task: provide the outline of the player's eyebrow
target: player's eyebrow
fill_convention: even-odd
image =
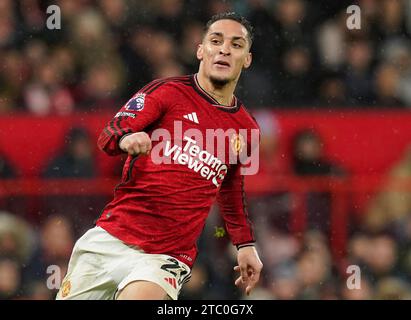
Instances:
[[[242,40],[246,42],[246,39],[244,37],[240,36],[234,36],[233,35],[232,40],[236,41],[234,40]],[[214,35],[216,36],[223,37],[223,33],[219,32],[214,32],[210,33],[210,36]]]

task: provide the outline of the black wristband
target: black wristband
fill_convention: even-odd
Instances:
[[[123,139],[127,136],[132,134],[132,131],[131,133],[127,133],[123,135],[120,139],[118,143],[118,146],[124,153],[125,151],[121,149],[120,144]]]
[[[253,243],[244,243],[246,244],[241,244],[236,246],[238,251],[240,249],[242,248],[252,246],[254,247],[256,245]]]

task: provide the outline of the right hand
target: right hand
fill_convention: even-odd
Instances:
[[[147,155],[151,152],[152,146],[151,140],[148,134],[144,132],[136,132],[138,133],[133,133],[126,136],[121,140],[119,146],[122,150],[130,155],[135,156],[140,154]]]

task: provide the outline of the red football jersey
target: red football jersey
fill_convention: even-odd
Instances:
[[[203,90],[198,83],[196,75],[156,80],[145,86],[128,101],[102,131],[98,141],[99,147],[109,155],[120,155],[119,141],[126,134],[143,131],[149,134],[152,140],[152,150],[150,155],[128,156],[123,169],[121,182],[115,189],[114,199],[104,208],[96,224],[127,244],[135,245],[149,253],[158,253],[171,255],[192,267],[197,254],[196,243],[203,229],[212,204],[217,199],[226,229],[234,245],[238,245],[255,242],[252,228],[245,206],[243,177],[240,173],[241,163],[229,163],[229,151],[238,152],[244,148],[250,148],[251,134],[240,135],[241,129],[258,130],[257,123],[235,96],[231,106],[222,106]],[[212,130],[222,130],[226,132],[234,132],[224,140],[224,148],[207,148],[210,141],[206,134]],[[159,132],[170,132],[169,138],[163,136],[156,141]],[[156,153],[164,160],[161,164],[153,157]]]

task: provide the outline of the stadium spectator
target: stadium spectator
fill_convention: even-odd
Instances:
[[[1,2],[0,7],[0,49],[4,48],[8,48],[16,46],[18,38],[18,33],[16,17],[13,13],[13,7],[14,3],[10,0],[5,0]]]
[[[282,57],[282,63],[281,76],[279,77],[280,83],[279,89],[280,93],[280,100],[282,104],[286,106],[303,107],[311,106],[314,102],[315,86],[318,81],[312,55],[308,47],[300,46],[294,46],[285,51]]]
[[[30,278],[26,272],[35,251],[35,244],[36,240],[35,233],[31,226],[22,218],[8,212],[0,211],[0,299],[16,299],[22,296],[26,283]]]
[[[399,97],[398,91],[400,79],[400,75],[396,68],[393,65],[385,63],[378,66],[375,74],[374,83],[374,87],[376,98],[375,105],[380,107],[387,108],[393,108],[403,106],[403,104]]]
[[[270,269],[274,267],[278,261],[278,255],[288,254],[285,252],[296,250],[294,239],[283,233],[289,231],[289,213],[291,206],[290,200],[287,191],[280,190],[275,192],[265,193],[252,197],[248,202],[252,213],[255,226],[259,231],[258,237],[261,248],[267,260],[266,263]],[[278,119],[270,113],[265,111],[260,110],[254,112],[254,116],[261,129],[259,173],[258,171],[258,175],[246,178],[258,181],[260,176],[267,176],[276,181],[281,179],[289,173],[290,169],[284,155],[281,151],[281,129]],[[272,243],[282,243],[279,246],[273,247]],[[287,253],[291,255],[294,253]]]
[[[6,50],[2,56],[2,67],[0,70],[0,78],[3,85],[2,91],[6,94],[6,97],[9,101],[5,107],[12,112],[15,110],[11,110],[11,106],[22,107],[20,104],[23,104],[23,93],[25,89],[28,84],[29,76],[29,70],[30,66],[24,61],[24,55],[20,52],[16,50],[10,49],[12,50]]]
[[[376,285],[374,299],[379,300],[411,300],[411,291],[410,284],[403,280],[397,277],[389,276],[380,280]]]
[[[365,278],[361,276],[360,284],[360,288],[356,289],[351,289],[343,282],[340,287],[340,298],[344,300],[370,300],[374,298],[373,292],[374,293],[372,284]]]
[[[336,72],[342,68],[346,58],[345,44],[346,30],[346,12],[342,12],[324,21],[318,28],[316,40],[316,45],[318,49],[319,61],[324,70],[323,74],[329,71]]]
[[[177,60],[177,49],[175,43],[171,37],[167,33],[161,32],[155,32],[152,36],[149,46],[147,43],[145,45],[149,47],[149,53],[147,56],[147,60],[152,70],[153,74],[158,74],[161,69],[165,66],[170,64],[179,65],[179,63]],[[181,73],[183,67],[179,66]],[[182,74],[176,74],[173,76],[178,76]]]
[[[372,104],[374,100],[374,96],[372,82],[372,57],[374,56],[373,51],[372,44],[368,41],[364,39],[353,39],[348,43],[346,63],[344,75],[345,86],[347,89],[346,95],[350,105],[363,106],[368,106]]]
[[[84,72],[87,72],[89,66],[92,66],[96,64],[105,63],[115,64],[118,59],[116,52],[115,41],[113,41],[113,36],[108,30],[109,28],[103,15],[97,10],[93,8],[88,8],[79,12],[73,19],[69,37],[73,44],[73,48]]]
[[[269,281],[270,281],[269,287],[272,295],[269,299],[282,300],[297,300],[301,298],[302,283],[300,281],[298,277],[297,267],[295,262],[286,262],[277,266],[273,271]]]
[[[303,176],[328,175],[331,176],[340,176],[344,174],[344,170],[336,164],[327,159],[323,150],[324,144],[319,133],[312,129],[304,129],[297,132],[292,140],[292,161],[293,171],[296,175]]]
[[[368,234],[362,232],[358,232],[352,235],[347,246],[348,258],[353,264],[357,265],[361,265],[366,263],[370,249],[370,239]]]
[[[17,172],[16,170],[9,161],[4,153],[0,153],[0,179],[8,179],[17,177]]]
[[[389,171],[385,180],[382,185],[381,189],[370,201],[364,216],[364,223],[368,230],[376,232],[382,231],[393,226],[395,224],[399,224],[411,214],[411,196],[408,190],[404,190],[401,186],[401,181],[411,178],[411,144],[405,150],[403,155],[393,166]]]
[[[49,58],[59,71],[66,85],[66,87],[73,91],[75,90],[76,80],[78,77],[78,70],[74,54],[71,48],[63,45],[59,45],[54,47],[52,51],[49,52]],[[38,58],[31,63],[34,65],[40,63],[42,59],[46,60],[45,56],[40,58]],[[73,92],[74,99],[76,99],[75,95]],[[42,50],[42,48],[39,49]]]
[[[309,33],[310,27],[310,23],[307,18],[308,17],[307,4],[304,0],[281,0],[274,6],[275,12],[275,17],[278,24],[277,35],[279,37],[278,44],[281,49],[289,50],[292,47],[298,47],[302,46],[311,47],[313,42],[313,35]],[[280,52],[280,54],[284,52]]]
[[[328,237],[324,236],[321,232],[315,231],[310,231],[305,234],[304,242],[305,246],[299,256],[297,262],[297,276],[302,285],[301,296],[302,299],[320,299],[322,294],[323,284],[325,284],[333,277],[332,261],[328,245]]]
[[[403,40],[399,40],[391,41],[384,49],[383,61],[384,61],[395,66],[395,67],[399,73],[400,78],[397,89],[397,93],[400,100],[407,106],[411,106],[411,47],[409,41]]]
[[[70,130],[66,137],[63,151],[55,158],[50,161],[43,173],[43,177],[48,178],[90,178],[96,176],[96,169],[93,151],[93,144],[89,134],[86,129],[79,127]]]
[[[98,171],[96,167],[95,150],[94,144],[87,129],[80,127],[74,127],[67,133],[62,150],[48,163],[42,173],[42,177],[46,179],[77,179],[75,178],[88,179],[93,178],[98,176]],[[86,196],[80,195],[69,197],[63,194],[45,197],[44,201],[44,211],[50,214],[69,214],[80,222],[76,227],[76,231],[80,232],[91,226],[97,212],[101,205],[101,197],[97,195],[95,196],[90,195]]]
[[[13,98],[6,90],[2,89],[0,92],[0,116],[6,114],[10,114],[13,109],[16,109],[16,104]]]
[[[68,218],[62,215],[50,215],[42,224],[39,234],[39,242],[35,252],[26,269],[25,268],[26,286],[26,291],[34,290],[33,286],[36,286],[39,281],[46,283],[48,277],[51,275],[48,268],[51,266],[56,266],[59,268],[59,272],[56,276],[60,275],[60,278],[55,280],[59,283],[61,283],[67,270],[67,263],[70,257],[71,251],[74,245],[74,231],[70,221]],[[56,292],[55,290],[54,295],[55,297]]]
[[[312,129],[304,129],[297,132],[292,139],[292,153],[291,157],[292,165],[292,173],[301,177],[319,177],[317,176],[341,177],[345,175],[344,170],[339,166],[326,158],[323,150],[324,144],[319,133]],[[330,194],[326,192],[308,192],[305,199],[306,203],[309,228],[316,228],[328,234],[329,230],[331,203]]]
[[[78,89],[77,94],[81,96],[81,101],[78,105],[78,108],[90,113],[97,113],[106,110],[112,110],[117,101],[120,100],[120,96],[122,89],[120,85],[122,74],[114,65],[104,63],[98,64],[96,63],[88,68],[87,72],[86,72],[83,84]]]
[[[409,39],[410,37],[409,29],[407,28],[405,18],[405,1],[397,0],[392,1],[388,0],[382,0],[379,5],[379,9],[377,13],[378,17],[378,22],[374,26],[373,34],[377,40],[383,43],[397,37]]]
[[[318,100],[315,104],[321,107],[336,108],[340,107],[344,107],[348,105],[347,92],[347,88],[346,84],[343,79],[342,75],[336,72],[329,72],[328,74],[324,75],[322,80],[320,80],[319,91],[319,96]]]
[[[41,280],[30,281],[25,287],[24,293],[22,297],[20,298],[27,300],[51,300],[55,297],[53,291],[48,288],[47,287],[46,283],[48,282],[47,281],[43,279]]]
[[[387,276],[392,275],[398,276],[400,271],[398,257],[398,245],[395,241],[394,237],[387,233],[381,233],[377,234],[373,234],[369,236],[369,250],[365,257],[365,264],[361,265],[362,275],[368,278],[371,283],[376,284],[378,281]]]
[[[150,40],[155,32],[151,26],[147,24],[140,24],[129,31],[130,35],[128,39],[124,42],[120,48],[121,57],[126,67],[125,70],[125,75],[127,83],[124,94],[128,96],[130,91],[132,91],[137,87],[141,87],[143,86],[152,79],[153,70],[148,57],[150,53]]]
[[[14,258],[22,265],[26,264],[31,257],[34,249],[35,235],[31,227],[24,219],[5,211],[0,211],[0,255],[3,255]]]
[[[106,20],[112,34],[117,38],[117,42],[123,41],[124,34],[126,30],[130,23],[130,17],[131,11],[127,4],[125,0],[103,0],[98,2],[105,19]],[[116,43],[117,46],[121,43]]]
[[[196,52],[197,48],[196,43],[200,43],[202,38],[203,30],[203,26],[196,21],[191,21],[186,24],[186,26],[183,31],[182,39],[181,44],[177,53],[179,60],[182,64],[187,73],[195,73],[197,68]]]
[[[62,71],[57,64],[52,62],[43,60],[34,68],[32,81],[25,87],[24,98],[26,106],[33,114],[42,116],[50,114],[66,115],[71,113],[74,108],[74,99],[69,88],[64,85]]]
[[[21,293],[20,291],[22,283],[21,274],[21,267],[20,263],[13,258],[9,257],[0,256],[0,300],[13,300],[18,298]]]
[[[153,24],[160,30],[165,32],[174,39],[178,42],[180,42],[185,23],[184,22],[184,0],[159,0],[156,12],[157,14],[153,20]]]

